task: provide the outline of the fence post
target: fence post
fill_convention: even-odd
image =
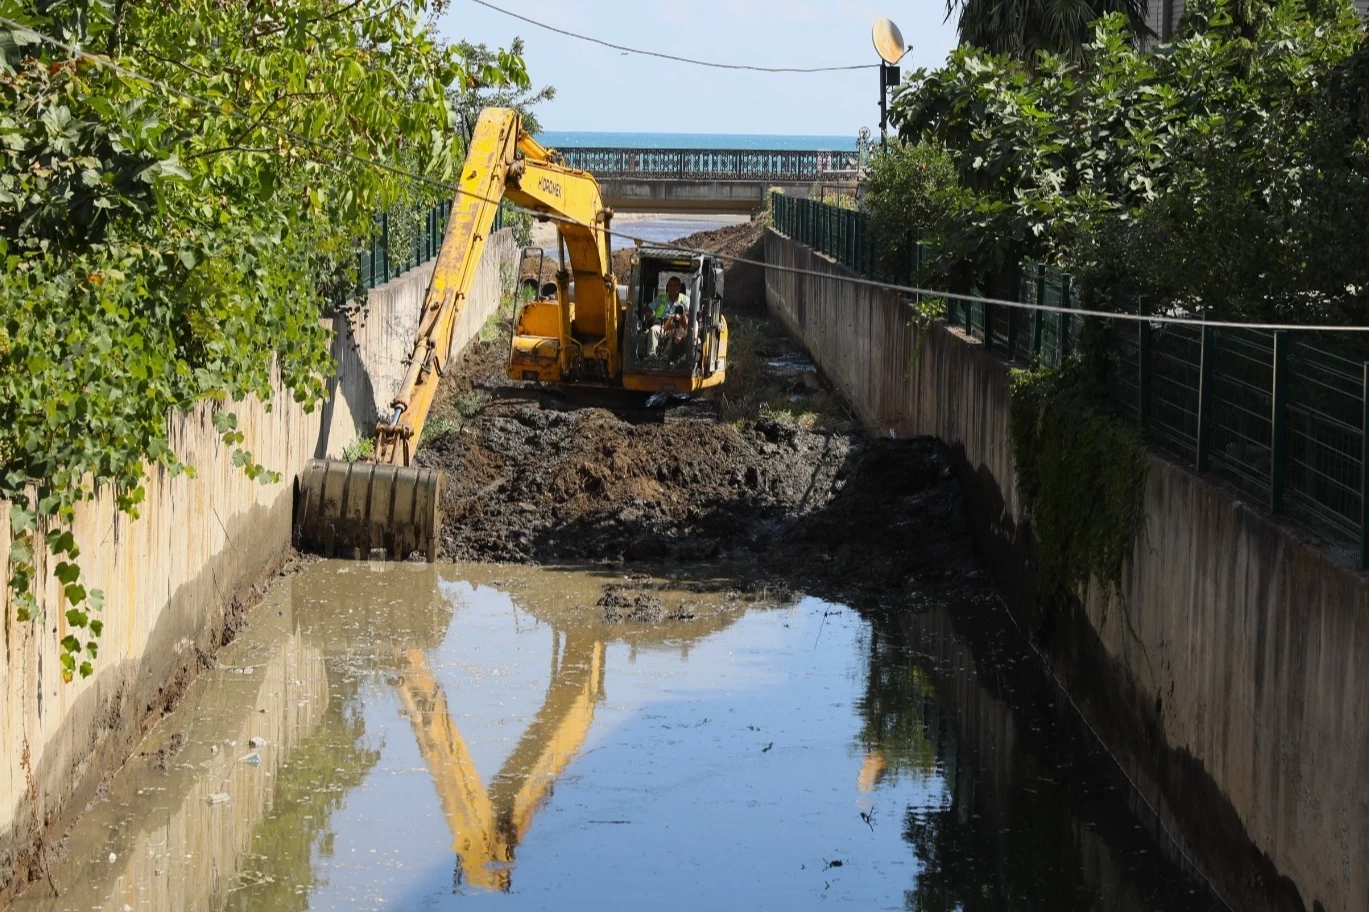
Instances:
[[[373,288],[380,283],[376,282],[380,260],[380,237],[377,233],[373,232],[371,237],[370,260],[370,275],[369,288]]]
[[[1369,497],[1365,497],[1369,490],[1369,361],[1365,361],[1363,370],[1362,397],[1362,443],[1360,485],[1361,505],[1360,515],[1361,535],[1361,556],[1360,565],[1362,569],[1369,569]]]
[[[382,213],[382,241],[383,249],[382,253],[383,271],[383,282],[388,282],[391,277],[390,270],[389,233],[388,217],[388,213]]]
[[[1204,324],[1202,331],[1202,337],[1200,353],[1200,368],[1196,462],[1199,471],[1207,471],[1209,467],[1209,460],[1212,399],[1212,378],[1216,352],[1215,328]]]
[[[857,248],[855,243],[856,239],[856,214],[854,210],[847,210],[845,220],[846,224],[845,265],[854,271],[858,269],[856,257]]]
[[[1069,353],[1069,315],[1068,310],[1072,305],[1072,290],[1071,275],[1062,273],[1061,280],[1061,310],[1059,315],[1057,347],[1058,351],[1058,364],[1062,364]]]
[[[988,351],[992,350],[993,336],[993,322],[994,306],[990,303],[986,301],[981,303],[980,311],[983,334],[983,340],[984,350]]]
[[[857,212],[852,213],[852,268],[864,276],[865,270],[865,223]]]
[[[1271,467],[1270,508],[1273,513],[1280,514],[1285,511],[1284,495],[1285,491],[1287,436],[1287,414],[1286,401],[1288,381],[1287,339],[1285,331],[1275,331],[1273,335],[1273,361],[1271,435]]]
[[[1138,355],[1138,419],[1140,427],[1148,431],[1150,424],[1153,359],[1152,348],[1152,330],[1148,321],[1138,321],[1139,350]],[[1152,303],[1149,296],[1140,296],[1138,312],[1142,315],[1149,315],[1152,310]]]
[[[1039,359],[1043,336],[1043,324],[1048,312],[1034,311],[1032,353],[1033,359]],[[1044,303],[1046,282],[1046,268],[1044,264],[1037,264],[1036,295],[1035,304],[1040,305]]]
[[[1010,362],[1015,359],[1017,343],[1019,315],[1019,308],[1011,307],[1008,310],[1008,319],[1006,349],[1007,358]],[[1022,297],[1022,271],[1020,262],[1015,262],[1011,269],[1011,292],[1009,296],[1012,300],[1020,302]]]

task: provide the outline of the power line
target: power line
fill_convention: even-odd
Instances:
[[[712,256],[716,258],[787,273],[828,279],[846,284],[868,287],[931,298],[943,298],[956,301],[996,305],[1031,311],[1054,313],[1138,322],[1220,328],[1272,331],[1345,332],[1367,332],[1369,326],[1353,325],[1344,326],[1237,322],[1101,311],[1020,302],[1004,299],[897,284],[781,265],[667,243],[647,242],[629,235],[622,235],[637,244],[668,248],[689,253]],[[531,214],[555,220],[559,217],[534,212]]]
[[[497,6],[484,0],[472,0],[472,2],[505,15],[558,34],[592,43],[627,53],[642,55],[716,69],[752,71],[770,73],[812,73],[874,69],[881,65],[873,64],[803,68],[799,67],[769,67],[706,61],[625,46],[559,28]]]
[[[781,265],[674,244],[662,244],[624,233],[610,232],[633,242],[637,246],[668,246],[672,249],[786,273],[827,279],[847,284],[927,297],[1005,306],[1030,311],[1067,314],[1125,321],[1218,328],[1315,332],[1369,332],[1369,326],[1341,326],[1235,322],[1066,308],[891,283]],[[507,203],[514,210],[537,218],[592,230],[600,230],[598,226],[563,215],[536,211],[502,199],[489,198],[464,190],[457,184],[432,178],[310,138],[274,124],[259,124],[264,128],[308,146],[333,153],[368,167],[374,167],[456,194],[462,194],[479,201],[496,205]],[[61,40],[1,16],[0,24],[35,36],[94,64],[161,89],[168,93],[210,108],[219,107],[215,103],[119,64],[106,57],[91,54]],[[228,115],[257,124],[248,113],[229,108]]]

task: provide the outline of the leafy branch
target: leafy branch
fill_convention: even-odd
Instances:
[[[356,249],[374,230],[374,212],[426,203],[413,180],[322,149],[333,146],[389,166],[440,177],[454,172],[462,151],[447,91],[472,75],[462,48],[438,41],[424,17],[427,1],[299,0],[281,17],[276,5],[193,0],[173,6],[124,0],[45,4],[0,0],[0,14],[29,28],[0,29],[0,376],[0,500],[8,501],[11,544],[6,581],[20,619],[39,617],[40,569],[48,568],[59,589],[65,624],[61,657],[63,678],[91,675],[98,652],[103,594],[86,586],[72,527],[77,505],[108,489],[122,512],[136,519],[149,466],[189,474],[168,440],[168,414],[212,402],[214,428],[245,475],[267,485],[281,480],[248,450],[231,405],[252,396],[269,405],[279,383],[308,410],[321,400],[331,371],[330,331],[319,321],[338,289],[356,289]],[[38,38],[41,31],[73,45],[133,55],[120,63],[210,104],[193,103],[146,80],[121,75]],[[492,86],[527,79],[521,58],[501,52],[480,64],[481,79]]]

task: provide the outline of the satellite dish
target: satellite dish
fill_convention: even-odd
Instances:
[[[880,18],[873,25],[873,41],[875,48],[883,60],[889,64],[896,64],[904,56],[905,48],[900,30],[892,21],[886,18]]]

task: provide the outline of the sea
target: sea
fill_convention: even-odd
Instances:
[[[537,140],[544,145],[556,148],[567,147],[594,147],[672,149],[741,149],[855,151],[857,147],[857,136],[755,134],[661,133],[571,131],[546,130],[536,135]]]

